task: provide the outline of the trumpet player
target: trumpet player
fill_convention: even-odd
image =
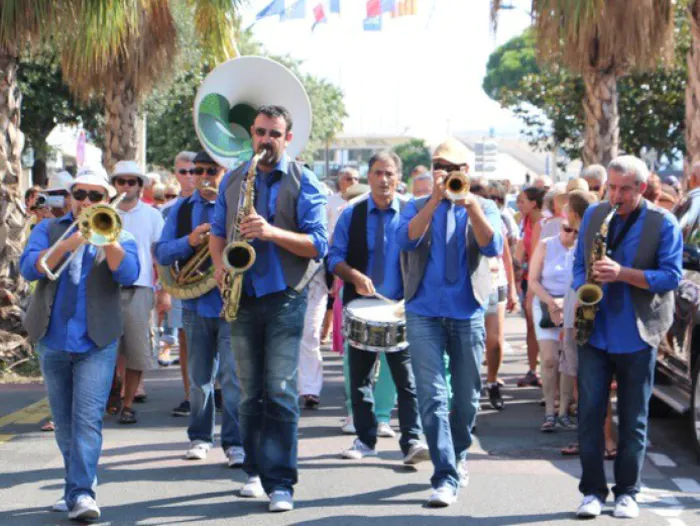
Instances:
[[[233,355],[230,350],[231,344],[231,327],[220,316],[222,309],[222,298],[219,288],[215,287],[198,298],[183,300],[183,324],[187,341],[190,390],[190,423],[187,431],[190,445],[184,456],[191,460],[203,460],[214,443],[215,419],[214,394],[214,382],[217,377],[217,363],[222,393],[222,418],[221,445],[228,460],[229,467],[239,467],[243,464],[244,456],[238,420],[238,406],[240,399],[240,392]],[[155,245],[156,260],[162,265],[170,266],[180,262],[180,268],[202,247],[207,246],[215,205],[216,191],[224,175],[224,168],[219,165],[205,152],[199,152],[194,158],[194,172],[196,176],[196,190],[191,197],[179,199],[169,210],[161,238]]]
[[[226,271],[222,256],[225,245],[237,228],[245,239],[252,241],[256,255],[254,264],[245,274],[237,318],[231,324],[232,342],[242,393],[239,415],[246,458],[244,468],[249,477],[241,493],[249,497],[267,494],[270,498],[269,510],[275,512],[292,510],[293,506],[293,486],[297,483],[298,372],[299,354],[307,300],[307,285],[327,251],[326,197],[315,175],[300,163],[289,158],[286,149],[293,136],[291,113],[282,106],[266,105],[259,108],[250,130],[254,152],[265,152],[257,164],[254,181],[255,204],[238,225],[237,219],[242,187],[251,166],[248,162],[227,175],[222,183],[216,204],[210,239],[211,253],[219,282],[223,283]]]
[[[576,515],[580,517],[594,517],[600,514],[608,493],[603,465],[605,448],[603,430],[612,375],[617,379],[619,426],[618,450],[615,461],[614,517],[635,518],[640,512],[635,498],[640,489],[641,470],[645,453],[649,403],[653,384],[657,347],[672,324],[674,313],[673,290],[677,288],[682,276],[682,236],[676,220],[670,213],[642,199],[649,173],[644,161],[632,156],[621,156],[611,161],[607,170],[607,189],[609,201],[590,206],[583,217],[574,258],[572,289],[576,290],[590,280],[603,289],[588,341],[579,347],[578,361],[579,413],[578,427],[582,473],[579,489],[584,496]],[[607,239],[597,239],[603,223],[610,218]],[[598,250],[594,245],[605,247],[601,258],[591,258]],[[617,213],[609,215],[616,205]]]
[[[466,454],[472,442],[471,432],[477,413],[481,387],[480,370],[485,344],[485,313],[492,287],[492,279],[487,258],[501,255],[503,242],[500,214],[494,203],[462,190],[448,200],[450,183],[444,179],[453,172],[461,172],[464,181],[468,172],[470,152],[461,142],[451,138],[438,146],[432,155],[434,186],[430,196],[410,201],[402,211],[396,239],[404,253],[402,263],[408,337],[423,427],[434,466],[431,482],[433,490],[428,500],[428,506],[443,507],[456,502],[458,487],[467,485],[468,477]],[[453,396],[451,411],[448,406],[443,354],[446,350],[449,357]]]
[[[72,196],[71,211],[62,217],[44,220],[34,228],[20,260],[20,269],[24,278],[37,283],[24,324],[38,354],[48,393],[52,416],[56,424],[55,437],[63,458],[66,475],[63,495],[53,506],[54,511],[68,511],[70,519],[85,520],[100,518],[100,510],[95,500],[95,476],[101,450],[103,415],[112,380],[117,354],[117,342],[123,330],[120,297],[121,286],[130,286],[138,279],[140,268],[137,245],[132,235],[122,230],[116,240],[99,247],[87,243],[81,232],[73,232],[74,222],[87,209],[98,204],[108,204],[111,196],[115,194],[102,167],[83,167],[67,189]],[[43,262],[53,272],[70,253],[75,255],[55,281],[48,279]]]

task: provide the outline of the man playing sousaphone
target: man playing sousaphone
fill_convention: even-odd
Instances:
[[[68,511],[72,520],[94,520],[101,516],[95,498],[96,470],[101,451],[103,416],[113,376],[117,355],[117,342],[123,330],[120,296],[120,287],[132,285],[138,278],[140,268],[137,245],[132,235],[118,227],[117,212],[106,206],[115,192],[102,167],[82,167],[67,189],[71,194],[71,212],[59,218],[44,220],[34,228],[20,260],[20,270],[25,279],[38,282],[24,322],[30,339],[35,345],[47,389],[52,416],[56,424],[55,437],[63,458],[66,475],[63,496],[53,506],[54,511]],[[108,210],[97,223],[111,226],[107,239],[103,238],[99,242],[113,240],[99,247],[87,242],[81,231],[73,231],[75,220],[97,204]],[[52,273],[56,274],[65,266],[56,279],[49,279]],[[95,235],[90,242],[96,242],[101,236]]]
[[[338,220],[334,234],[333,244],[329,252],[328,268],[344,281],[343,302],[346,305],[360,296],[373,296],[376,288],[393,297],[398,295],[381,287],[392,282],[400,284],[400,278],[393,280],[385,279],[386,274],[399,272],[399,252],[396,248],[395,234],[402,205],[395,192],[401,172],[401,160],[393,152],[381,152],[370,158],[368,177],[371,193],[345,209]],[[349,343],[350,387],[354,424],[358,437],[350,448],[341,453],[344,458],[357,460],[367,456],[376,456],[378,422],[374,412],[373,379],[378,353],[358,348]],[[420,440],[421,428],[419,420],[415,382],[408,348],[394,352],[386,352],[386,360],[398,393],[399,420],[401,431],[400,445],[404,458],[404,464],[410,465],[429,459],[428,448]]]
[[[222,300],[218,287],[214,286],[211,290],[198,297],[183,300],[183,324],[186,334],[188,350],[188,367],[190,379],[190,424],[187,431],[190,445],[185,455],[187,459],[200,460],[205,458],[214,441],[215,419],[214,396],[214,382],[217,377],[217,361],[219,372],[218,376],[222,392],[222,420],[221,443],[230,467],[241,466],[245,457],[238,422],[238,405],[240,401],[240,392],[234,360],[231,351],[231,326],[221,318]],[[194,159],[197,191],[190,197],[177,200],[168,214],[160,241],[155,245],[155,255],[159,264],[167,267],[174,266],[182,273],[187,263],[203,247],[207,246],[218,188],[224,173],[224,168],[220,166],[205,152],[199,152]],[[205,261],[199,270],[205,272],[212,263]]]

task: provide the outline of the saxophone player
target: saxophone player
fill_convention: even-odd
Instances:
[[[188,430],[190,445],[184,456],[191,460],[203,460],[213,445],[215,425],[214,382],[218,376],[221,385],[222,397],[222,418],[221,445],[228,459],[228,467],[239,467],[243,465],[244,455],[238,420],[238,405],[240,401],[240,392],[234,360],[230,351],[231,339],[231,328],[220,316],[222,308],[222,298],[219,288],[215,287],[208,292],[196,298],[183,300],[183,325],[187,340],[190,387],[190,420]],[[215,207],[216,189],[224,175],[225,169],[214,161],[207,153],[202,151],[193,158],[197,190],[189,197],[180,199],[173,206],[167,217],[161,238],[155,245],[155,255],[159,264],[169,266],[180,262],[181,268],[208,239]],[[219,372],[217,376],[217,361]]]
[[[232,345],[242,392],[239,414],[246,458],[244,468],[249,478],[240,494],[247,497],[270,495],[269,511],[287,511],[293,508],[293,487],[297,480],[297,432],[299,413],[297,384],[299,352],[307,300],[306,286],[327,252],[326,197],[314,174],[300,163],[289,158],[285,151],[293,136],[292,117],[287,109],[281,106],[264,105],[259,108],[250,130],[254,151],[265,155],[257,162],[254,181],[255,205],[238,225],[237,220],[243,182],[250,167],[247,163],[228,174],[222,182],[214,213],[210,242],[211,253],[218,281],[222,284],[225,273],[222,252],[227,242],[240,228],[240,234],[252,242],[256,253],[255,262],[245,274],[237,318],[231,323]]]
[[[599,516],[608,494],[603,462],[605,449],[603,431],[611,378],[616,375],[618,388],[619,442],[615,462],[614,517],[635,518],[640,512],[635,498],[640,489],[641,471],[645,453],[649,404],[653,383],[657,348],[673,321],[674,305],[673,290],[677,288],[682,276],[682,237],[677,221],[671,214],[642,198],[650,172],[641,160],[632,156],[622,156],[612,160],[608,166],[607,185],[609,200],[588,208],[582,221],[575,253],[573,288],[577,290],[588,281],[601,285],[603,293],[588,341],[580,346],[578,373],[579,397],[579,436],[582,473],[579,488],[584,497],[577,511],[579,517]],[[594,242],[604,230],[607,216],[609,221],[607,238]],[[592,254],[600,251],[602,246],[605,252],[597,261],[591,261]],[[608,216],[616,205],[618,212]]]

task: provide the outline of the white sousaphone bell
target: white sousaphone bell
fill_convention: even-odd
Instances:
[[[311,128],[311,107],[308,95],[299,79],[285,66],[268,58],[256,56],[242,56],[222,63],[209,73],[199,88],[194,102],[193,113],[195,129],[200,143],[215,161],[226,168],[231,169],[250,159],[253,155],[250,131],[258,108],[263,105],[276,105],[285,107],[291,114],[293,122],[293,138],[285,151],[293,159],[301,153],[309,139]]]

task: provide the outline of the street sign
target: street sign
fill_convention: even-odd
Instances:
[[[498,152],[498,144],[494,141],[479,141],[474,144],[475,154],[475,163],[474,172],[492,172],[496,170],[496,164]]]

